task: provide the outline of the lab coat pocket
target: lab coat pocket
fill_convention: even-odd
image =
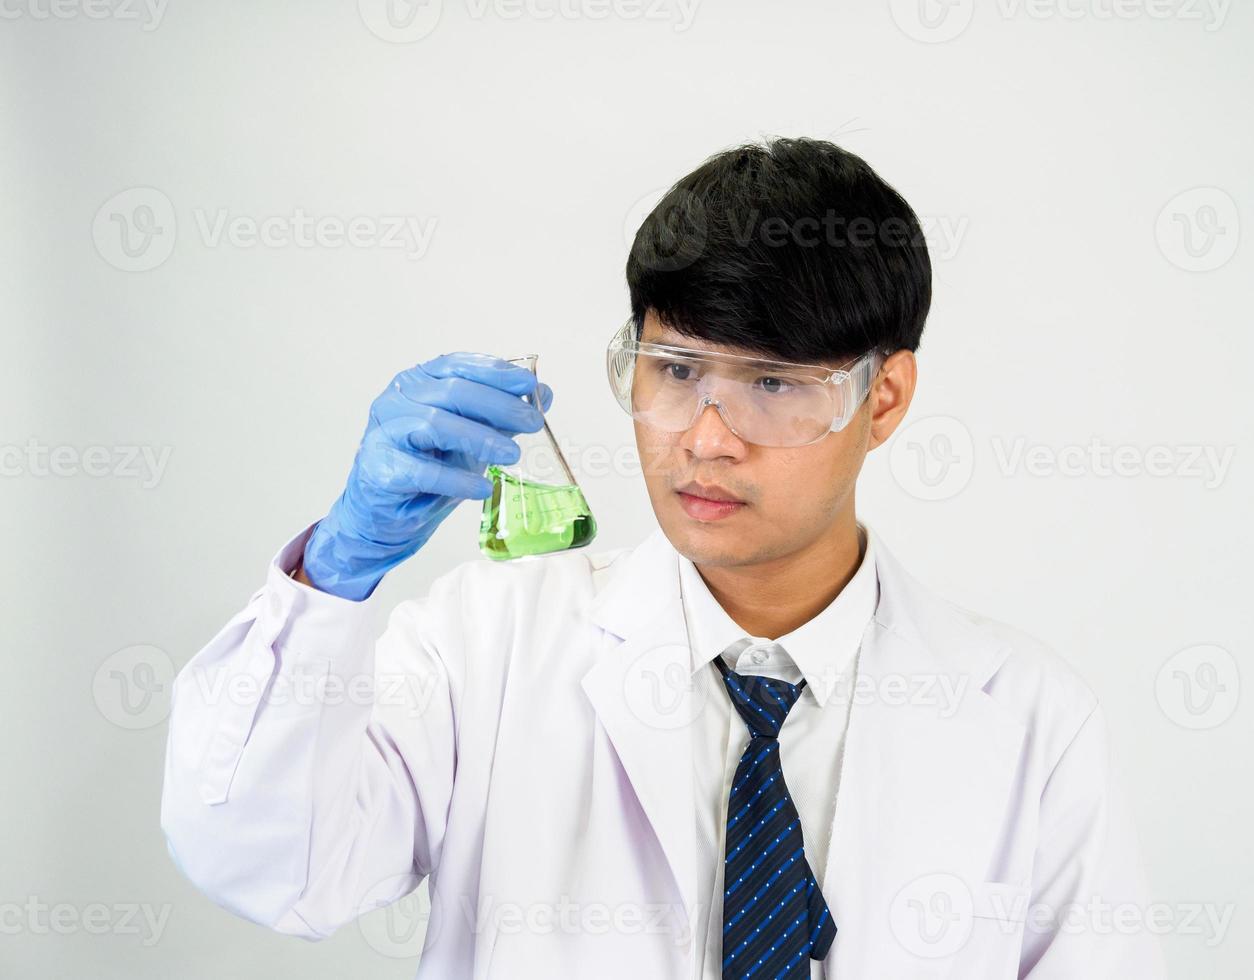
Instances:
[[[1028,916],[1031,893],[1030,886],[1005,882],[985,881],[972,886],[972,926],[970,939],[960,960],[962,974],[995,980],[1002,978],[1013,980],[1017,977],[1023,933]]]
[[[217,677],[212,696],[218,701],[213,710],[214,725],[200,767],[200,793],[204,804],[215,805],[224,803],[258,715],[263,709],[277,720],[299,713],[324,682],[330,665],[324,660],[297,665],[277,674],[278,656],[273,646],[285,622],[287,610],[276,595],[251,626],[242,644],[243,657],[228,671]]]
[[[1030,896],[1030,886],[1003,882],[988,881],[979,884],[972,889],[973,917],[977,919],[990,919],[1007,923],[1022,923],[1026,921]]]

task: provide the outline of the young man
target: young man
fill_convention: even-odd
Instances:
[[[161,819],[171,853],[186,875],[223,908],[280,931],[315,939],[430,880],[432,909],[419,978],[717,978],[772,977],[1155,978],[1162,970],[1149,934],[1110,929],[1100,910],[1144,903],[1132,831],[1109,773],[1104,719],[1089,689],[1040,641],[947,603],[914,580],[855,513],[855,482],[867,452],[885,443],[904,418],[916,385],[916,351],[930,302],[930,266],[916,214],[864,161],[826,142],[782,139],[721,152],[675,185],[639,230],[627,268],[633,316],[612,339],[606,360],[612,393],[631,415],[658,530],[633,549],[572,551],[521,562],[466,562],[436,579],[427,596],[400,604],[377,644],[366,635],[373,589],[388,569],[417,551],[459,500],[488,496],[484,465],[518,458],[511,434],[537,430],[553,392],[518,367],[480,354],[447,354],[400,374],[377,400],[343,494],[323,520],[283,547],[254,599],[181,671],[175,690]]]

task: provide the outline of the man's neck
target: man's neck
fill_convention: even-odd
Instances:
[[[856,523],[852,516],[833,527],[831,533],[808,544],[803,550],[761,563],[735,567],[697,567],[710,592],[733,620],[750,635],[776,639],[789,633],[816,616],[840,594],[858,569],[864,551]]]

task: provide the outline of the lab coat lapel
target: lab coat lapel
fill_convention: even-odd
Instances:
[[[660,529],[619,560],[624,567],[610,569],[611,578],[592,605],[591,619],[605,630],[602,650],[595,663],[581,682],[665,855],[689,924],[694,922],[697,883],[692,736],[703,705],[701,692],[691,675],[691,658],[678,591],[676,555]]]
[[[964,882],[982,883],[995,863],[1013,793],[1025,728],[983,690],[1006,657],[1006,648],[912,578],[879,539],[876,552],[881,595],[875,615],[864,636],[858,670],[861,680],[850,716],[827,862],[821,884],[840,930],[830,955],[838,976],[868,976],[891,965],[910,970],[913,977],[941,977],[948,973],[948,960],[929,962],[911,956],[910,943],[890,928],[891,917],[902,914],[903,891],[933,876],[953,876]],[[884,960],[885,949],[894,950],[901,961]]]
[[[876,558],[880,595],[875,615],[864,635],[859,662],[860,683],[854,695],[826,864],[818,877],[840,930],[827,963],[844,976],[868,975],[890,964],[919,978],[946,976],[949,960],[920,961],[889,927],[901,890],[932,875],[949,875],[978,885],[989,875],[1013,791],[1026,728],[983,690],[1005,658],[1007,649],[911,577],[877,537]],[[693,683],[685,626],[678,595],[676,555],[660,529],[605,570],[610,578],[591,605],[590,618],[603,629],[604,648],[581,682],[665,855],[689,922],[695,921],[696,865],[692,736],[702,709],[700,686]]]

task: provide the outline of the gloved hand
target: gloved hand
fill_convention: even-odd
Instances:
[[[308,540],[304,554],[304,574],[319,590],[356,601],[368,597],[387,571],[416,552],[461,500],[489,498],[493,484],[482,474],[489,463],[507,465],[520,459],[520,449],[511,434],[539,431],[543,425],[541,411],[518,396],[536,395],[547,412],[553,392],[525,368],[486,354],[460,352],[442,355],[397,375],[372,404],[369,419],[344,491]]]

